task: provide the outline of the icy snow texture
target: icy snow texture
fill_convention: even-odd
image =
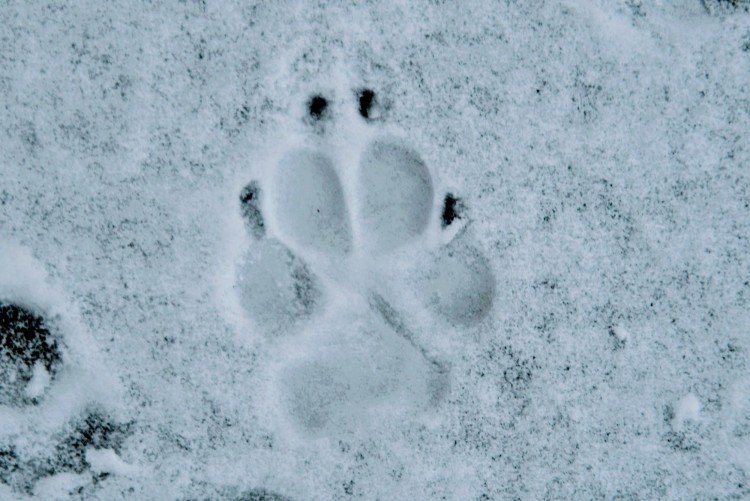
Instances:
[[[444,2],[418,1],[400,3],[172,2],[133,6],[81,1],[43,6],[13,1],[0,8],[0,242],[18,241],[39,263],[28,267],[18,254],[0,254],[0,269],[16,270],[18,294],[63,323],[67,346],[82,356],[67,366],[75,373],[94,349],[106,359],[105,370],[89,369],[89,378],[55,377],[38,404],[53,413],[0,408],[0,451],[11,441],[23,459],[36,458],[59,442],[61,430],[89,396],[88,386],[110,376],[126,389],[117,418],[134,424],[118,455],[142,473],[132,477],[115,474],[94,482],[89,470],[51,472],[22,493],[0,482],[4,498],[185,499],[279,499],[505,499],[602,498],[741,499],[750,497],[750,379],[748,375],[750,276],[749,149],[750,20],[745,2],[686,1]],[[414,340],[450,361],[450,392],[427,413],[404,415],[340,435],[300,436],[272,425],[273,404],[266,371],[303,354],[289,336],[266,336],[262,320],[245,318],[233,264],[261,246],[246,230],[237,201],[244,186],[291,149],[313,149],[323,140],[334,147],[325,153],[348,167],[341,177],[342,192],[357,164],[351,148],[368,145],[368,137],[353,144],[337,138],[357,120],[405,139],[436,176],[435,201],[449,191],[464,200],[466,229],[496,277],[495,298],[483,324],[461,325],[428,308],[442,296],[413,287],[424,273],[396,257],[373,263],[375,277],[350,277],[357,283],[377,282]],[[376,91],[382,112],[372,124],[359,117],[357,95],[363,86]],[[699,417],[675,426],[679,402],[690,393],[701,403]],[[321,120],[309,123],[306,106],[312,94],[325,95],[330,105]],[[444,239],[429,227],[411,243]],[[62,290],[46,302],[51,283]],[[620,340],[618,324],[631,335]]]

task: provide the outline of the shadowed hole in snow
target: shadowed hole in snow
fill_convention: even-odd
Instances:
[[[441,219],[441,226],[444,228],[450,225],[456,219],[461,219],[461,200],[456,198],[450,192],[445,196]]]
[[[363,89],[360,93],[358,98],[359,104],[359,112],[362,117],[369,120],[370,116],[371,108],[375,99],[375,94],[372,90],[368,89]]]
[[[316,95],[311,98],[308,103],[308,108],[310,116],[315,119],[319,119],[323,117],[326,112],[328,104],[327,100],[323,96]]]
[[[44,318],[24,307],[12,303],[0,302],[0,405],[13,404],[17,405],[35,403],[37,397],[41,395],[45,387],[54,377],[62,362],[58,340],[51,332]]]

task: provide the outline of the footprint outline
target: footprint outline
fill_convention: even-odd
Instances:
[[[285,149],[271,161],[273,166],[266,178],[256,177],[241,189],[240,204],[245,226],[256,248],[273,247],[301,263],[299,276],[316,285],[317,295],[308,308],[291,320],[278,318],[280,326],[271,327],[275,313],[265,325],[255,325],[271,334],[292,333],[286,341],[274,348],[282,350],[299,341],[294,334],[313,329],[314,319],[336,310],[336,291],[361,295],[359,315],[377,315],[376,330],[384,329],[401,339],[422,360],[434,388],[426,390],[428,396],[416,407],[427,408],[441,402],[448,390],[450,365],[420,342],[416,327],[386,298],[388,292],[377,287],[381,268],[378,263],[352,281],[344,276],[364,260],[370,259],[381,263],[415,242],[427,238],[424,233],[440,226],[433,219],[446,211],[436,201],[437,186],[432,170],[419,154],[402,136],[385,130],[382,123],[377,123],[379,130],[364,140],[364,145],[348,156],[357,158],[352,170],[347,172],[342,165],[342,156],[325,153],[336,149],[335,131],[328,139],[312,134],[313,139]],[[442,317],[448,328],[468,328],[488,317],[495,294],[495,281],[493,272],[482,252],[472,245],[469,252],[455,252],[456,241],[463,237],[464,230],[454,231],[447,245],[449,266],[459,275],[472,267],[480,269],[480,273],[471,272],[465,281],[462,301],[469,305],[478,301],[483,304],[464,315],[450,312],[461,311],[461,304]],[[315,235],[326,234],[325,217],[300,220],[286,209],[298,202],[309,212],[321,209],[315,205],[325,198],[326,187],[332,194],[338,226],[347,228],[347,243],[328,246],[329,242],[315,241]],[[440,288],[445,289],[445,284],[430,283],[428,279],[444,248],[433,249],[429,266],[413,275],[429,288],[427,296],[416,299],[427,309],[445,308],[453,298],[440,298]],[[305,185],[288,186],[295,181],[295,176],[278,176],[286,167],[290,153],[301,164],[327,164],[326,173],[311,183],[316,188],[307,193]],[[247,280],[253,267],[262,266],[262,262],[246,256],[241,258],[237,281],[240,295],[252,280]],[[282,357],[277,363],[274,378],[278,381],[303,362]],[[463,201],[449,194],[453,202],[451,220],[443,223],[438,231],[444,232],[456,220],[462,220]],[[245,300],[243,307],[250,318],[263,316],[263,306]],[[313,428],[326,429],[326,425],[307,426],[301,425],[302,430],[315,435]],[[295,392],[282,384],[275,389],[279,394]],[[335,117],[328,108],[325,114],[327,120],[334,121]],[[314,161],[299,158],[306,151]],[[380,205],[371,203],[373,198],[386,200]],[[285,297],[290,301],[296,295],[286,292]],[[357,404],[368,408],[367,398]],[[306,354],[298,358],[312,360],[313,356]],[[339,421],[347,421],[344,410]],[[294,420],[287,406],[287,418]],[[375,235],[370,241],[362,236]],[[318,363],[325,366],[325,356]],[[372,122],[363,116],[370,127]]]

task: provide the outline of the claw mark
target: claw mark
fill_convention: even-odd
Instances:
[[[242,215],[245,221],[254,237],[260,239],[265,235],[265,224],[263,216],[260,209],[260,201],[261,191],[257,181],[251,181],[241,192],[240,199]]]
[[[441,217],[442,222],[441,225],[444,229],[451,224],[456,219],[462,219],[461,214],[462,205],[461,200],[456,198],[449,192],[445,197],[443,210]]]
[[[370,110],[373,103],[375,99],[375,94],[372,90],[368,89],[363,89],[359,96],[359,112],[362,117],[366,119],[370,119]]]
[[[326,99],[321,96],[316,95],[310,99],[308,105],[310,116],[317,120],[321,118],[325,112],[328,104]]]

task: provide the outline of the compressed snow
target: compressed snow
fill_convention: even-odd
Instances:
[[[0,9],[0,297],[44,317],[58,334],[62,363],[57,373],[35,366],[22,402],[0,406],[0,499],[677,499],[750,498],[750,383],[747,375],[750,326],[750,152],[745,141],[750,125],[750,10],[745,2],[703,1],[417,2],[165,2],[137,6],[83,1],[37,6],[12,1]],[[446,193],[458,199],[451,224],[444,219]]]
[[[126,463],[111,449],[96,449],[90,448],[85,451],[85,458],[91,467],[91,471],[98,474],[106,473],[124,476],[130,476],[137,473],[137,469],[131,465]]]

